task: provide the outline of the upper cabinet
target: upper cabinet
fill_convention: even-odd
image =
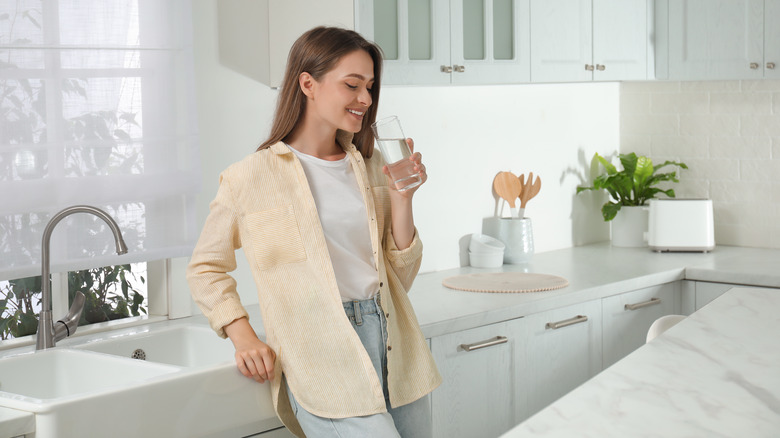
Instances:
[[[296,39],[306,31],[318,25],[338,26],[350,29],[354,28],[354,9],[353,0],[331,0],[314,2],[310,0],[232,0],[216,2],[217,13],[219,58],[222,65],[239,73],[271,87],[279,87],[282,81],[289,51]]]
[[[385,56],[383,84],[475,84],[520,83],[529,81],[529,0],[357,0],[355,4],[356,29],[367,38],[376,42],[383,50]]]
[[[531,78],[533,82],[567,82],[588,81],[643,80],[648,78],[648,65],[650,41],[650,7],[647,0],[531,0],[530,6],[531,24]]]
[[[657,39],[656,76],[660,79],[687,80],[780,78],[780,0],[656,0]]]

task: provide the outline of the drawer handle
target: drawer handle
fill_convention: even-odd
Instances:
[[[576,324],[581,323],[588,321],[588,317],[583,315],[579,315],[572,318],[556,322],[548,322],[545,327],[547,329],[557,329]]]
[[[488,340],[471,344],[462,344],[458,347],[467,352],[506,343],[508,342],[508,338],[504,336],[497,336]]]
[[[626,309],[624,310],[636,310],[645,307],[653,305],[660,304],[661,303],[661,299],[656,297],[644,302],[637,303],[633,304],[626,304],[624,308]]]

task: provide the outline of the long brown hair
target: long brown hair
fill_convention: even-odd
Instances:
[[[355,31],[340,28],[320,26],[309,30],[296,40],[290,51],[269,138],[259,146],[257,150],[264,149],[284,139],[292,132],[304,115],[306,102],[306,97],[300,88],[298,81],[301,73],[308,72],[315,80],[320,81],[324,75],[333,69],[342,57],[357,50],[364,50],[372,57],[374,69],[374,82],[371,88],[372,105],[368,107],[363,119],[363,125],[360,131],[354,135],[353,142],[364,157],[370,157],[373,152],[373,136],[370,126],[376,119],[377,107],[380,93],[382,57],[381,50],[377,45],[368,41]]]

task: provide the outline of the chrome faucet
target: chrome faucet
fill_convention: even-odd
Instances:
[[[76,332],[85,300],[84,294],[80,292],[77,293],[67,315],[61,319],[54,325],[52,315],[50,276],[50,240],[54,227],[64,218],[75,213],[90,213],[104,220],[112,231],[115,239],[116,251],[119,255],[127,253],[127,248],[118,226],[111,216],[99,209],[91,206],[81,205],[76,205],[64,209],[53,216],[44,229],[42,244],[42,309],[40,313],[37,333],[36,350],[40,350],[54,347],[56,342]]]

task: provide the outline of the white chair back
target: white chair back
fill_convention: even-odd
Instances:
[[[662,333],[681,321],[687,317],[683,315],[666,315],[655,320],[650,327],[647,334],[646,342],[649,342]]]

